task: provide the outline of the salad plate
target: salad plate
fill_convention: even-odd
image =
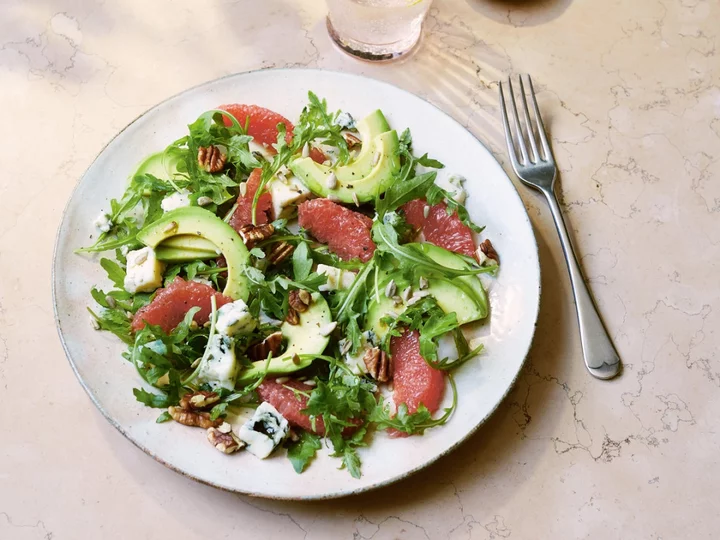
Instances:
[[[528,216],[515,188],[491,153],[458,123],[428,102],[389,84],[355,75],[321,70],[280,69],[237,74],[194,87],[164,101],[140,116],[110,141],[81,178],[66,207],[55,245],[53,288],[56,323],[65,352],[82,386],[103,415],[134,444],[163,464],[198,481],[227,490],[269,498],[309,500],[345,496],[386,485],[419,470],[456,448],[489,417],[511,388],[529,350],[539,310],[540,276],[537,248]],[[397,396],[423,385],[412,380],[419,372],[443,382],[444,393],[401,404]],[[436,238],[428,223],[451,223],[478,252]],[[258,110],[267,113],[274,143],[258,130]],[[157,311],[160,297],[166,305],[186,302],[182,314]],[[295,125],[278,127],[270,110]],[[184,287],[186,296],[175,300],[170,293]],[[279,335],[277,351],[269,346],[273,332]],[[414,356],[422,365],[408,368],[407,356]],[[243,224],[238,216],[246,211],[251,218]],[[429,412],[424,405],[438,398]],[[262,107],[224,106],[239,103]]]

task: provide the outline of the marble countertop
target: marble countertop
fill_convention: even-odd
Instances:
[[[6,3],[0,21],[0,100],[5,128],[0,160],[0,430],[0,539],[154,538],[411,539],[582,538],[716,538],[720,523],[718,418],[720,414],[720,267],[720,64],[717,56],[720,4],[709,0],[584,2],[579,0],[438,0],[430,13],[422,46],[412,58],[392,65],[371,65],[353,60],[332,47],[324,27],[325,3],[311,0],[103,1],[44,0]],[[348,499],[315,503],[273,502],[229,494],[189,481],[152,460],[117,433],[91,404],[66,361],[54,327],[49,281],[54,237],[63,207],[76,181],[103,145],[120,129],[151,105],[192,85],[234,72],[282,66],[312,66],[360,73],[388,81],[419,94],[454,116],[504,160],[494,81],[510,73],[530,72],[534,77],[562,173],[563,202],[587,276],[626,368],[621,378],[606,383],[591,379],[583,366],[569,282],[551,218],[542,199],[519,187],[537,234],[543,273],[541,311],[534,346],[516,387],[487,424],[459,449],[423,472],[389,488]]]

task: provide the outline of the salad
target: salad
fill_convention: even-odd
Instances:
[[[488,317],[488,298],[479,274],[496,275],[499,257],[488,239],[476,246],[473,234],[483,231],[469,219],[462,176],[437,173],[445,166],[427,155],[415,156],[409,129],[397,134],[379,109],[358,121],[347,111],[328,112],[327,103],[310,92],[296,124],[272,111],[253,105],[225,105],[204,113],[187,127],[189,132],[138,165],[122,198],[113,199],[96,221],[93,244],[77,250],[80,254],[96,254],[112,285],[92,288],[91,322],[96,329],[112,332],[129,347],[123,356],[137,370],[139,386],[131,391],[140,403],[161,410],[156,423],[172,421],[205,430],[208,441],[225,455],[243,451],[264,459],[283,447],[295,471],[301,474],[324,444],[354,478],[362,475],[358,449],[379,436],[402,437],[421,434],[450,420],[459,398],[452,373],[478,356],[484,346],[463,336],[463,326]]]

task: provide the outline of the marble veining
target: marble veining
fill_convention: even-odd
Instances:
[[[718,526],[720,379],[720,286],[717,278],[720,259],[720,68],[717,55],[720,5],[710,0],[571,1],[437,0],[429,16],[422,44],[413,56],[393,65],[370,65],[347,58],[331,46],[324,27],[325,4],[308,0],[173,2],[44,0],[5,3],[0,21],[0,93],[5,127],[0,162],[0,389],[5,405],[0,412],[0,539],[209,537],[407,539],[590,538],[715,538]],[[112,135],[152,104],[189,86],[240,70],[305,65],[361,73],[388,81],[419,94],[448,112],[478,137],[506,164],[494,82],[510,73],[532,73],[561,171],[562,199],[588,279],[625,365],[622,377],[602,384],[585,373],[564,262],[544,201],[519,187],[537,234],[543,272],[543,295],[537,333],[528,363],[512,393],[488,423],[460,449],[423,472],[389,488],[348,499],[312,504],[256,500],[221,492],[182,478],[133,448],[92,406],[69,368],[54,330],[49,276],[54,235],[64,205],[78,177]]]

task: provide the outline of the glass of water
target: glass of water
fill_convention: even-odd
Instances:
[[[422,25],[433,0],[327,0],[329,12],[327,19],[327,27],[331,37],[341,49],[353,55],[366,60],[377,61],[390,60],[408,53],[418,43],[421,33]]]

